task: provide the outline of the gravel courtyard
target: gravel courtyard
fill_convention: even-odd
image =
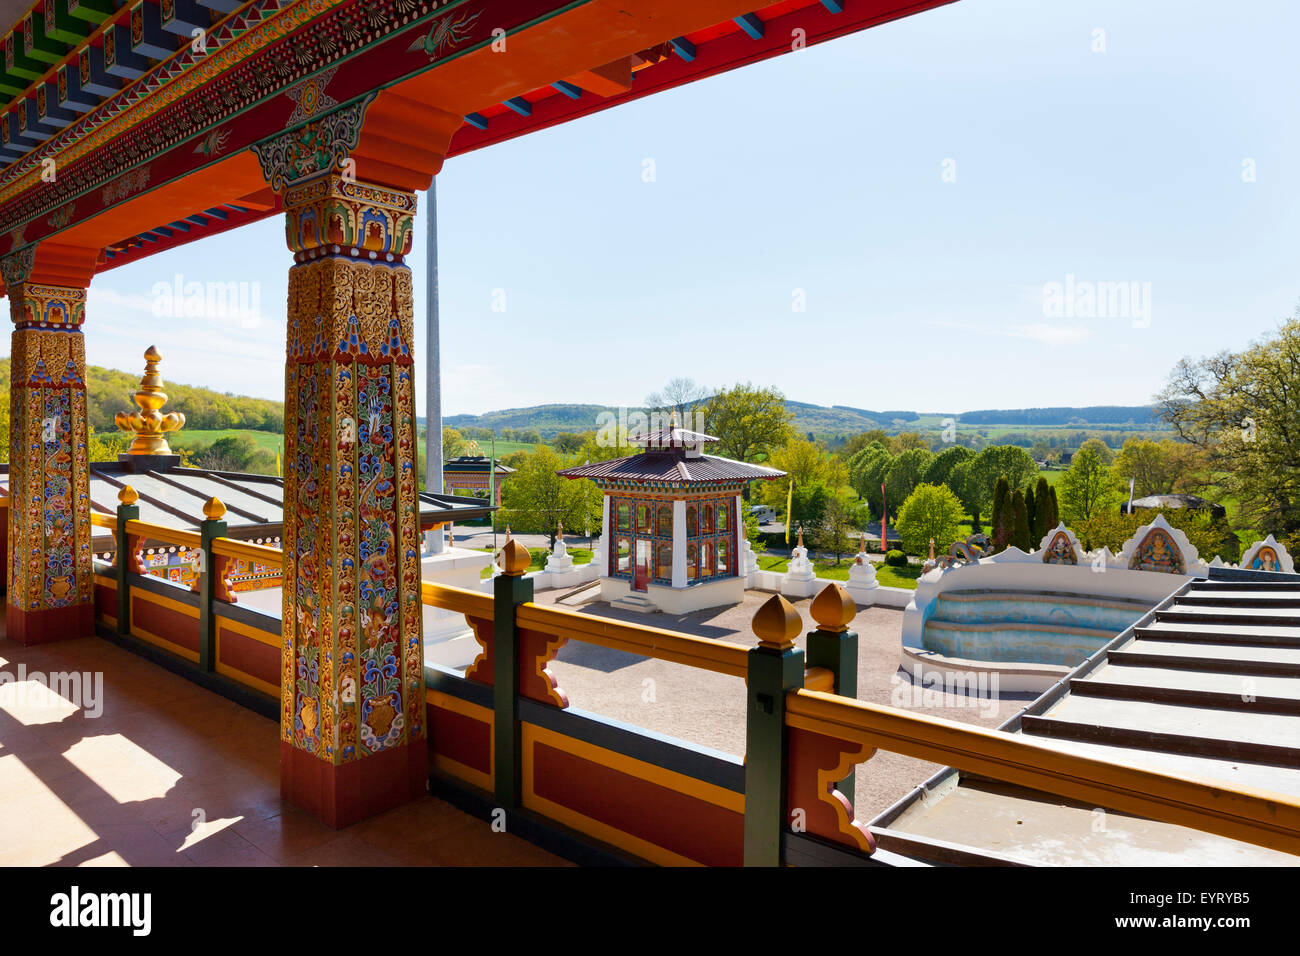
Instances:
[[[561,648],[550,668],[574,707],[737,756],[744,754],[744,681],[682,665],[572,641]],[[898,649],[903,612],[894,608],[862,607],[852,627],[859,635],[858,699],[985,726],[995,726],[1033,699],[1026,695],[998,701],[958,698],[966,706],[924,707],[914,697],[910,680],[898,671]],[[749,626],[754,614],[770,594],[748,591],[743,604],[683,615],[645,614],[614,608],[605,602],[573,603],[586,588],[538,592],[537,603],[557,604],[588,614],[639,623],[752,646],[757,640]],[[938,765],[882,751],[858,768],[855,805],[859,819],[868,820],[939,769]],[[809,631],[815,626],[808,612],[811,599],[793,602]],[[797,646],[805,647],[804,636],[798,637]]]

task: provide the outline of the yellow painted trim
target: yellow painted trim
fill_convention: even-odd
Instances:
[[[744,796],[714,785],[524,722],[521,727],[523,787],[522,800],[525,807],[544,814],[576,831],[586,834],[656,864],[670,866],[702,866],[699,862],[537,795],[534,774],[534,748],[540,743],[650,782],[697,798],[743,815]]]
[[[234,632],[272,647],[283,649],[283,642],[282,635],[273,635],[269,632],[260,630],[242,622],[217,614],[215,618],[219,638],[219,628],[225,627]]]
[[[218,634],[217,643],[217,653],[218,659],[215,665],[215,672],[240,683],[263,692],[278,699],[280,695],[280,689],[278,685],[272,685],[247,673],[222,663],[219,658],[220,654],[220,638]]]
[[[170,598],[131,586],[130,593],[132,597],[138,596],[150,603],[177,611],[196,620],[199,618],[199,609]]]
[[[197,664],[199,658],[198,653],[144,629],[137,624],[133,617],[131,624],[131,634],[157,646],[162,649]],[[199,616],[197,608],[193,608],[172,599],[132,587],[129,594],[132,598],[139,596],[148,603],[178,611],[197,621]]]
[[[175,528],[130,519],[126,524],[126,533],[129,535],[171,544],[182,545],[190,547],[201,547],[201,537],[199,533],[185,529]]]
[[[114,629],[117,627],[117,620],[115,616],[103,615],[98,615],[97,620],[104,623]]]
[[[534,742],[550,746],[578,757],[627,774],[674,791],[682,793],[737,813],[744,813],[744,795],[668,769],[525,722],[522,726],[525,734],[531,729]]]
[[[139,627],[132,622],[131,635],[139,638],[177,656],[181,657],[194,663],[198,663],[198,653],[190,650],[156,635]]]
[[[537,732],[543,729],[524,722],[522,726],[522,803],[525,808],[536,811],[578,832],[583,833],[656,864],[668,866],[702,866],[700,862],[681,855],[537,795],[535,788],[534,747],[539,740]]]
[[[942,718],[808,690],[788,692],[785,724],[823,735],[937,763],[1060,796],[1291,853],[1300,853],[1300,796],[1177,775],[1063,751],[1045,740],[978,727]]]
[[[283,549],[222,537],[213,540],[212,550],[214,554],[254,561],[283,570],[284,553]]]
[[[448,757],[432,753],[435,768],[462,779],[488,792],[493,792],[495,784],[495,729],[494,712],[490,709],[441,692],[426,688],[426,703],[445,710],[475,719],[488,725],[489,731],[489,772],[485,773]]]
[[[117,586],[117,579],[97,574],[94,577],[94,582],[102,586],[110,587],[116,590]]]

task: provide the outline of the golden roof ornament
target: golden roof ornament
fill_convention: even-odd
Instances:
[[[129,413],[121,412],[116,415],[114,421],[120,430],[135,432],[135,438],[127,452],[132,455],[173,455],[165,437],[166,433],[180,430],[185,424],[184,413],[174,412],[163,414],[159,411],[168,401],[168,396],[163,390],[163,380],[158,370],[161,356],[154,346],[150,346],[143,355],[146,361],[145,373],[141,380],[140,388],[132,398],[141,411]]]

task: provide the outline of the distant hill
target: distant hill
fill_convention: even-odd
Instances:
[[[280,433],[283,429],[283,406],[281,402],[243,396],[180,384],[167,380],[164,368],[164,388],[169,400],[163,412],[179,411],[186,415],[188,430],[248,429]],[[137,411],[132,398],[139,385],[143,369],[132,373],[87,365],[87,416],[90,426],[99,434],[118,432],[113,420],[117,412]],[[11,359],[0,357],[0,390],[9,391]]]
[[[1018,425],[1042,427],[1084,425],[1122,425],[1129,424],[1144,427],[1161,427],[1163,423],[1155,406],[1090,406],[1086,407],[1061,407],[1006,410],[979,410],[962,413],[958,418],[962,425]]]
[[[944,418],[955,417],[960,427],[1008,426],[1015,427],[1088,427],[1111,426],[1156,429],[1163,427],[1154,406],[1107,406],[982,410],[951,415],[944,413],[920,413],[908,410],[876,411],[840,405],[826,406],[787,400],[786,407],[794,413],[793,427],[798,434],[811,434],[819,438],[844,437],[877,428],[893,433],[914,429],[923,431],[941,428]],[[600,414],[618,409],[596,404],[548,404],[525,408],[502,409],[478,415],[457,415],[444,417],[444,425],[463,431],[473,428],[534,430],[544,442],[561,432],[583,432],[597,429]]]

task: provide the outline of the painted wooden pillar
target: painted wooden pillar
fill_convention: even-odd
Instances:
[[[417,485],[412,278],[403,258],[410,250],[415,208],[415,194],[334,174],[334,165],[319,173],[321,155],[341,161],[358,137],[363,105],[310,124],[311,136],[300,131],[256,148],[266,176],[283,198],[288,243],[295,256],[289,279],[286,362],[281,773],[282,797],[340,828],[425,793],[427,776]],[[317,134],[322,151],[299,152],[299,143]]]
[[[8,570],[6,618],[8,636],[24,645],[93,635],[94,621],[84,340],[81,329],[85,313],[86,289],[30,282],[34,251],[33,246],[3,260],[3,271],[12,320],[10,403],[10,503],[7,532],[13,549]]]

